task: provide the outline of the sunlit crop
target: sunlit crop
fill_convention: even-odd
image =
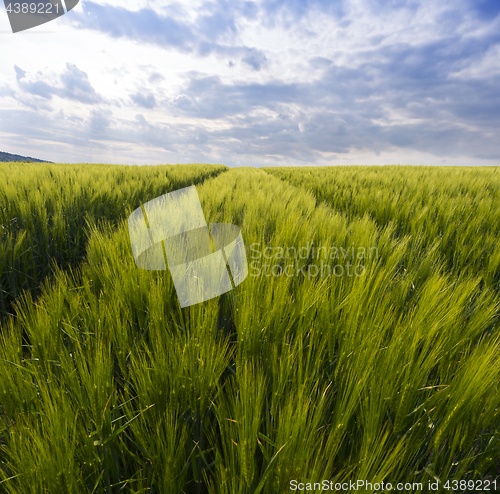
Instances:
[[[393,167],[233,169],[207,165],[141,167],[10,164],[0,166],[0,266],[2,323],[0,337],[0,491],[8,493],[143,493],[242,494],[291,492],[291,482],[422,482],[425,493],[429,482],[462,479],[493,481],[500,475],[499,255],[500,175],[493,169]],[[127,216],[145,201],[195,183],[207,222],[239,225],[246,247],[250,276],[234,290],[207,302],[181,309],[168,271],[144,271],[135,266],[127,230]],[[281,250],[298,253],[314,244],[316,254],[280,256]],[[349,263],[359,271],[351,276],[334,268]],[[258,274],[250,268],[265,263],[269,269]],[[370,247],[376,255],[357,255]],[[318,261],[330,275],[321,276]]]

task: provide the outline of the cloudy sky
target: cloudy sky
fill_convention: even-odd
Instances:
[[[500,165],[500,0],[256,0],[177,1],[143,0],[112,2],[83,0],[74,10],[51,22],[13,35],[5,8],[0,6],[0,150],[55,161],[136,164],[177,163],[220,163],[232,166],[324,165],[363,164]]]

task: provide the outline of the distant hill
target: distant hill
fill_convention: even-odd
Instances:
[[[51,162],[37,159],[29,157],[25,157],[18,155],[8,153],[0,152],[0,162],[27,162],[48,163],[53,163]]]

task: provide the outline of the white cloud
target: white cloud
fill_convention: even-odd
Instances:
[[[70,161],[153,162],[196,160],[234,165],[296,163],[354,163],[359,160],[438,163],[447,162],[496,164],[500,159],[500,146],[496,141],[500,100],[497,89],[500,78],[499,17],[494,21],[475,11],[469,0],[437,2],[426,0],[401,3],[382,0],[352,0],[336,4],[319,0],[307,2],[146,1],[113,3],[87,0],[61,19],[24,33],[9,34],[7,16],[0,16],[0,36],[9,41],[9,49],[0,51],[0,150],[52,160]],[[97,13],[104,16],[97,25],[84,20]],[[118,29],[117,18],[131,29]]]

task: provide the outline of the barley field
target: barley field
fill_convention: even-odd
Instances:
[[[383,166],[375,167],[230,168],[220,165],[124,166],[11,163],[0,166],[0,493],[98,493],[245,494],[298,492],[347,492],[353,482],[357,492],[471,492],[500,490],[500,336],[499,327],[500,249],[500,172],[493,168]],[[181,309],[169,271],[143,271],[135,266],[126,220],[144,202],[194,184],[208,223],[231,223],[240,227],[247,255],[248,277],[234,290],[196,305]]]

